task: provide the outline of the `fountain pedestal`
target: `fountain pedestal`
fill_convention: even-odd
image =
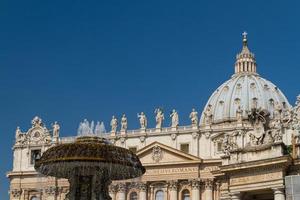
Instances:
[[[111,199],[108,192],[108,187],[111,182],[109,179],[99,175],[87,175],[83,176],[74,174],[74,176],[73,177],[69,179],[70,185],[70,189],[68,195],[67,193],[67,198],[70,200],[109,200]]]

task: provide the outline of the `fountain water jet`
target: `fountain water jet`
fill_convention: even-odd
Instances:
[[[92,134],[78,137],[74,143],[60,144],[52,147],[43,153],[42,157],[35,162],[35,169],[39,172],[45,175],[68,179],[70,184],[70,190],[67,196],[68,200],[109,200],[111,199],[108,192],[108,187],[112,180],[121,180],[139,177],[145,173],[145,169],[142,165],[139,159],[135,154],[128,150],[123,148],[112,145],[104,138]]]

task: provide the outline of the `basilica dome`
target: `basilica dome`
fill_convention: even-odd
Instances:
[[[236,56],[235,73],[229,80],[224,83],[212,94],[207,103],[202,114],[200,122],[201,124],[205,124],[206,112],[211,113],[212,123],[217,123],[236,120],[237,113],[237,109],[240,109],[244,111],[250,110],[254,107],[268,110],[272,118],[272,116],[275,105],[279,105],[283,108],[288,108],[290,105],[287,99],[278,87],[271,82],[259,76],[256,72],[256,62],[254,54],[248,49],[246,33],[244,34],[242,51]],[[243,111],[243,118],[247,117],[247,113]]]

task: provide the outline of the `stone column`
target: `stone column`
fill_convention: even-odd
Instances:
[[[205,200],[213,200],[213,180],[209,179],[205,180],[205,198],[206,196]]]
[[[126,185],[124,183],[120,183],[119,185],[118,183],[118,200],[126,200]]]
[[[170,200],[177,200],[178,198],[177,188],[178,184],[177,186],[177,181],[172,181],[170,182],[169,183],[169,188],[170,196]]]
[[[199,200],[200,198],[200,181],[196,179],[195,179],[191,181],[192,195],[191,193],[192,199],[193,200]]]
[[[240,195],[241,197],[240,192],[234,192],[230,194],[231,198],[231,200],[240,200],[240,198],[241,200]]]
[[[139,186],[139,200],[147,200],[147,187],[146,183],[140,183]]]
[[[274,200],[285,200],[284,188],[273,188],[274,194]]]
[[[112,199],[112,200],[116,200],[116,193],[117,189],[116,191],[116,185],[111,184],[109,187],[109,194]]]
[[[153,200],[154,199],[153,195],[154,197],[154,190],[153,186],[150,186],[150,200]]]

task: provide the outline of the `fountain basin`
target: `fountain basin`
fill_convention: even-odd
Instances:
[[[93,136],[82,136],[77,138],[74,143],[63,144],[59,144],[50,148],[44,152],[40,159],[35,162],[35,169],[39,172],[45,175],[68,179],[70,183],[70,191],[68,197],[70,200],[85,199],[91,199],[95,200],[110,199],[108,193],[108,186],[111,182],[111,180],[121,180],[139,177],[145,173],[145,169],[142,165],[138,157],[134,153],[127,149],[111,145],[107,140],[101,137]]]

